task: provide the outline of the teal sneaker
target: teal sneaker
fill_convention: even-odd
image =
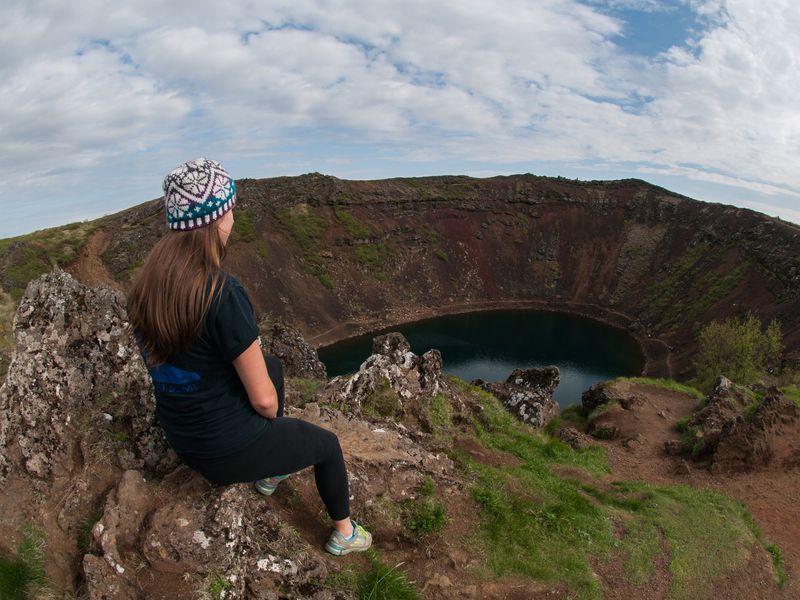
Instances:
[[[325,546],[325,550],[330,553],[338,556],[345,555],[351,552],[358,552],[367,550],[372,545],[372,537],[370,533],[351,519],[353,527],[353,533],[350,537],[346,537],[334,529]]]
[[[286,479],[290,475],[279,475],[262,479],[255,482],[255,487],[258,492],[264,495],[269,496],[273,494],[277,486],[282,480]]]

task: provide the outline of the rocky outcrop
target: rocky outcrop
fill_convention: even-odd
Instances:
[[[372,354],[367,358],[356,373],[349,377],[335,377],[320,394],[320,401],[342,407],[361,415],[366,408],[382,417],[409,415],[409,403],[415,406],[420,398],[431,399],[441,392],[447,391],[448,387],[442,375],[442,360],[440,352],[434,349],[419,356],[413,353],[407,339],[401,333],[391,333],[374,338]]]
[[[685,432],[682,441],[672,440],[666,443],[665,450],[670,453],[690,452],[694,460],[708,460],[711,471],[715,473],[732,473],[773,467],[785,470],[800,467],[800,408],[774,387],[759,390],[763,396],[760,400],[749,388],[735,384],[723,376],[719,376],[704,406],[696,411],[685,425]]]
[[[155,419],[153,397],[149,377],[128,332],[122,296],[119,292],[107,287],[86,288],[64,271],[57,269],[29,284],[14,318],[15,352],[0,394],[0,479],[16,467],[39,479],[52,479],[55,468],[62,474],[76,471],[86,459],[89,452],[103,446],[126,468],[143,468],[164,472],[177,463]]]
[[[522,421],[535,427],[543,427],[559,414],[559,406],[553,398],[553,394],[560,381],[560,372],[558,367],[551,366],[542,368],[515,369],[505,382],[485,382],[481,380],[475,380],[471,383],[491,393],[501,401],[508,410]]]
[[[326,366],[320,361],[316,349],[307,343],[299,331],[281,319],[265,319],[260,324],[261,334],[264,352],[278,357],[281,360],[286,377],[300,377],[316,379],[327,379]]]
[[[214,487],[190,469],[177,463],[154,417],[154,398],[146,369],[128,334],[123,299],[119,292],[106,287],[88,288],[58,269],[29,284],[15,320],[16,349],[5,386],[0,391],[0,473],[24,498],[37,498],[2,524],[12,532],[24,523],[35,523],[47,540],[44,559],[47,575],[64,593],[99,600],[185,599],[209,596],[236,599],[312,598],[318,600],[351,598],[349,591],[334,592],[325,582],[331,572],[341,567],[320,548],[330,523],[318,497],[312,468],[291,475],[274,497],[266,500],[248,484]],[[450,459],[441,450],[431,451],[419,442],[426,437],[401,428],[380,427],[327,406],[311,403],[298,410],[287,396],[287,414],[318,424],[338,434],[348,465],[352,514],[370,524],[385,540],[409,537],[400,512],[387,516],[386,506],[405,506],[427,475],[450,494],[462,486]],[[377,352],[353,389],[362,390],[383,373],[410,414],[432,397],[446,402],[440,355],[434,351],[417,358],[401,337],[391,335],[375,341]],[[276,335],[299,365],[315,369],[306,345],[291,346],[296,333]]]

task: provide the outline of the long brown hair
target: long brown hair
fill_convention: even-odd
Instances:
[[[187,350],[201,332],[206,314],[215,294],[220,290],[222,282],[220,265],[225,253],[225,246],[218,232],[219,220],[207,226],[188,231],[170,231],[159,240],[146,258],[127,295],[127,311],[131,324],[149,367],[163,364],[172,356]]]

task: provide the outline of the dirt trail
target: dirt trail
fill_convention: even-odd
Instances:
[[[800,473],[796,470],[785,472],[777,468],[748,473],[713,475],[705,465],[665,454],[664,441],[678,438],[679,434],[675,428],[677,420],[691,413],[697,402],[694,398],[677,392],[635,384],[631,390],[647,397],[645,404],[632,411],[623,411],[625,422],[619,424],[629,431],[634,430],[639,433],[636,441],[624,443],[620,440],[599,442],[607,449],[614,480],[637,480],[658,484],[684,484],[715,489],[744,503],[763,533],[766,541],[780,548],[789,580],[782,595],[775,595],[774,586],[764,585],[772,576],[768,573],[754,572],[756,561],[751,559],[749,566],[741,570],[741,577],[720,580],[718,598],[800,598],[800,504],[794,501],[800,489]]]
[[[107,248],[111,238],[107,231],[101,229],[92,234],[83,248],[78,259],[66,269],[71,274],[84,284],[91,286],[103,284],[116,288],[120,287],[111,274],[102,260],[101,255]]]

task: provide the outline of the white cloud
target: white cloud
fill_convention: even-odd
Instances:
[[[795,165],[800,145],[800,113],[795,95],[800,86],[800,8],[790,0],[686,0],[710,25],[706,32],[692,32],[686,44],[653,59],[630,56],[612,42],[627,25],[578,0],[505,1],[471,0],[455,4],[413,0],[401,3],[385,0],[168,3],[144,0],[109,6],[99,0],[77,0],[73,3],[33,0],[0,7],[0,177],[7,194],[26,199],[30,188],[80,190],[82,176],[126,162],[149,169],[213,151],[243,160],[270,155],[273,164],[309,164],[309,158],[293,155],[297,141],[321,140],[319,154],[324,164],[347,164],[348,157],[325,155],[324,142],[363,144],[372,154],[403,161],[466,160],[494,165],[483,170],[503,170],[503,164],[542,161],[595,161],[722,183],[759,194],[798,195],[800,175]],[[648,0],[616,0],[606,7],[651,11],[666,7]],[[142,170],[118,176],[144,177]]]

